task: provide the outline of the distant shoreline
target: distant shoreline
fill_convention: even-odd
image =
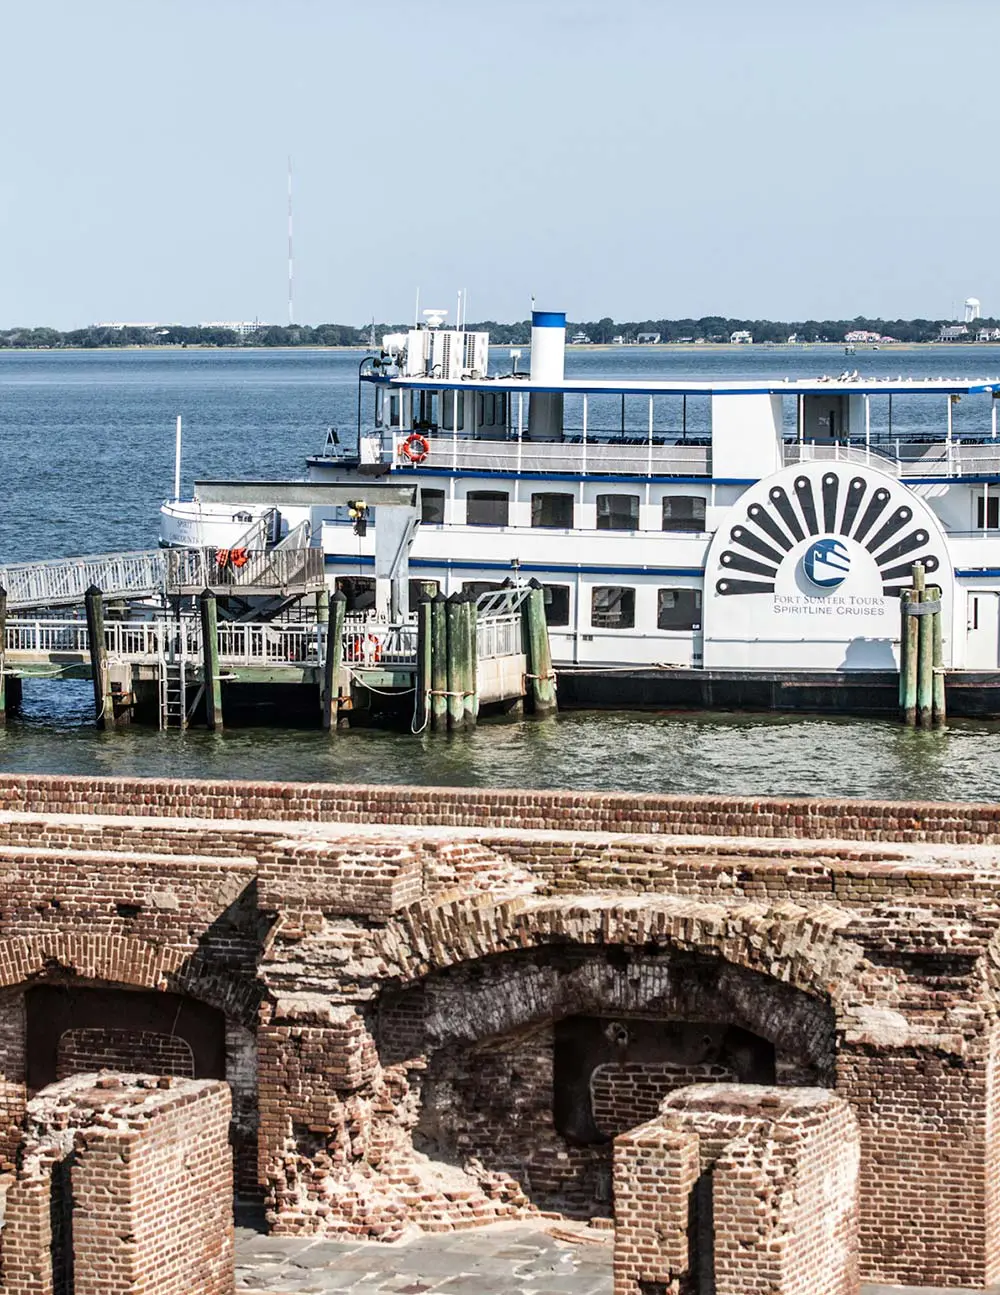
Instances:
[[[567,353],[616,352],[620,351],[683,352],[836,351],[858,355],[879,351],[888,353],[936,348],[959,352],[983,349],[1000,349],[1000,342],[943,342],[935,340],[922,342],[900,342],[876,344],[846,343],[841,341],[784,343],[778,342],[740,343],[716,342],[671,342],[632,344],[598,343],[567,343]],[[176,354],[186,352],[257,354],[307,352],[355,353],[359,355],[374,352],[370,346],[344,345],[331,346],[316,344],[264,346],[215,345],[191,343],[186,345],[156,345],[134,344],[119,346],[0,347],[0,355],[78,353],[143,353]],[[529,343],[491,343],[490,350],[504,350],[510,347],[528,347]]]

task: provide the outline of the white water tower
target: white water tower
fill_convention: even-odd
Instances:
[[[974,322],[981,317],[981,304],[979,299],[974,297],[970,297],[966,299],[964,306],[964,322],[967,324]]]

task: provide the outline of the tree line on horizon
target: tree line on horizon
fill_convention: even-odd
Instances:
[[[16,349],[41,348],[120,348],[138,346],[203,346],[256,348],[299,346],[333,346],[368,347],[373,333],[378,345],[384,333],[406,331],[410,324],[341,325],[264,325],[244,336],[229,328],[163,324],[154,328],[93,326],[65,331],[45,327],[0,329],[0,348]],[[941,328],[954,320],[856,318],[848,320],[778,321],[707,316],[702,318],[656,319],[623,322],[607,317],[594,321],[567,321],[567,335],[582,333],[594,344],[608,344],[619,338],[631,343],[641,334],[659,334],[662,342],[727,342],[733,332],[749,331],[755,343],[786,343],[792,336],[799,342],[842,342],[849,331],[865,330],[903,342],[937,341]],[[492,342],[498,345],[529,345],[531,320],[506,323],[490,320],[465,325],[471,331],[489,331]],[[977,320],[970,330],[970,341],[978,327],[1000,328],[1000,321],[992,317]]]

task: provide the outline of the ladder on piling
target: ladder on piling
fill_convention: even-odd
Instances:
[[[159,713],[160,729],[186,729],[188,721],[187,682],[187,667],[184,626],[181,622],[176,635],[168,631],[166,624],[160,639],[159,666]]]

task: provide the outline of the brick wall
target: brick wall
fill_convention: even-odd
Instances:
[[[79,1074],[102,1070],[131,1071],[193,1078],[195,1070],[194,1056],[190,1046],[183,1038],[147,1031],[131,1031],[108,1026],[101,1029],[74,1029],[63,1033],[58,1042],[56,1078],[60,1080]]]
[[[723,1295],[856,1295],[858,1283],[858,1135],[848,1104],[822,1089],[785,1090],[745,1085],[704,1085],[680,1090],[667,1099],[660,1117],[620,1137],[615,1144],[615,1295],[638,1295],[650,1285],[674,1295],[687,1295],[709,1288]]]
[[[203,1081],[91,1075],[78,1076],[45,1089],[29,1104],[17,1178],[7,1187],[0,1290],[6,1295],[54,1295],[70,1287],[76,1295],[106,1295],[110,1291],[141,1289],[149,1295],[233,1295],[232,1161],[228,1143],[230,1097],[224,1084]]]
[[[246,820],[263,819],[528,828],[586,831],[704,833],[739,836],[990,843],[1000,842],[1000,804],[929,802],[895,802],[754,797],[676,796],[470,788],[445,788],[123,778],[95,778],[5,774],[0,777],[0,809],[81,814],[99,813]]]

